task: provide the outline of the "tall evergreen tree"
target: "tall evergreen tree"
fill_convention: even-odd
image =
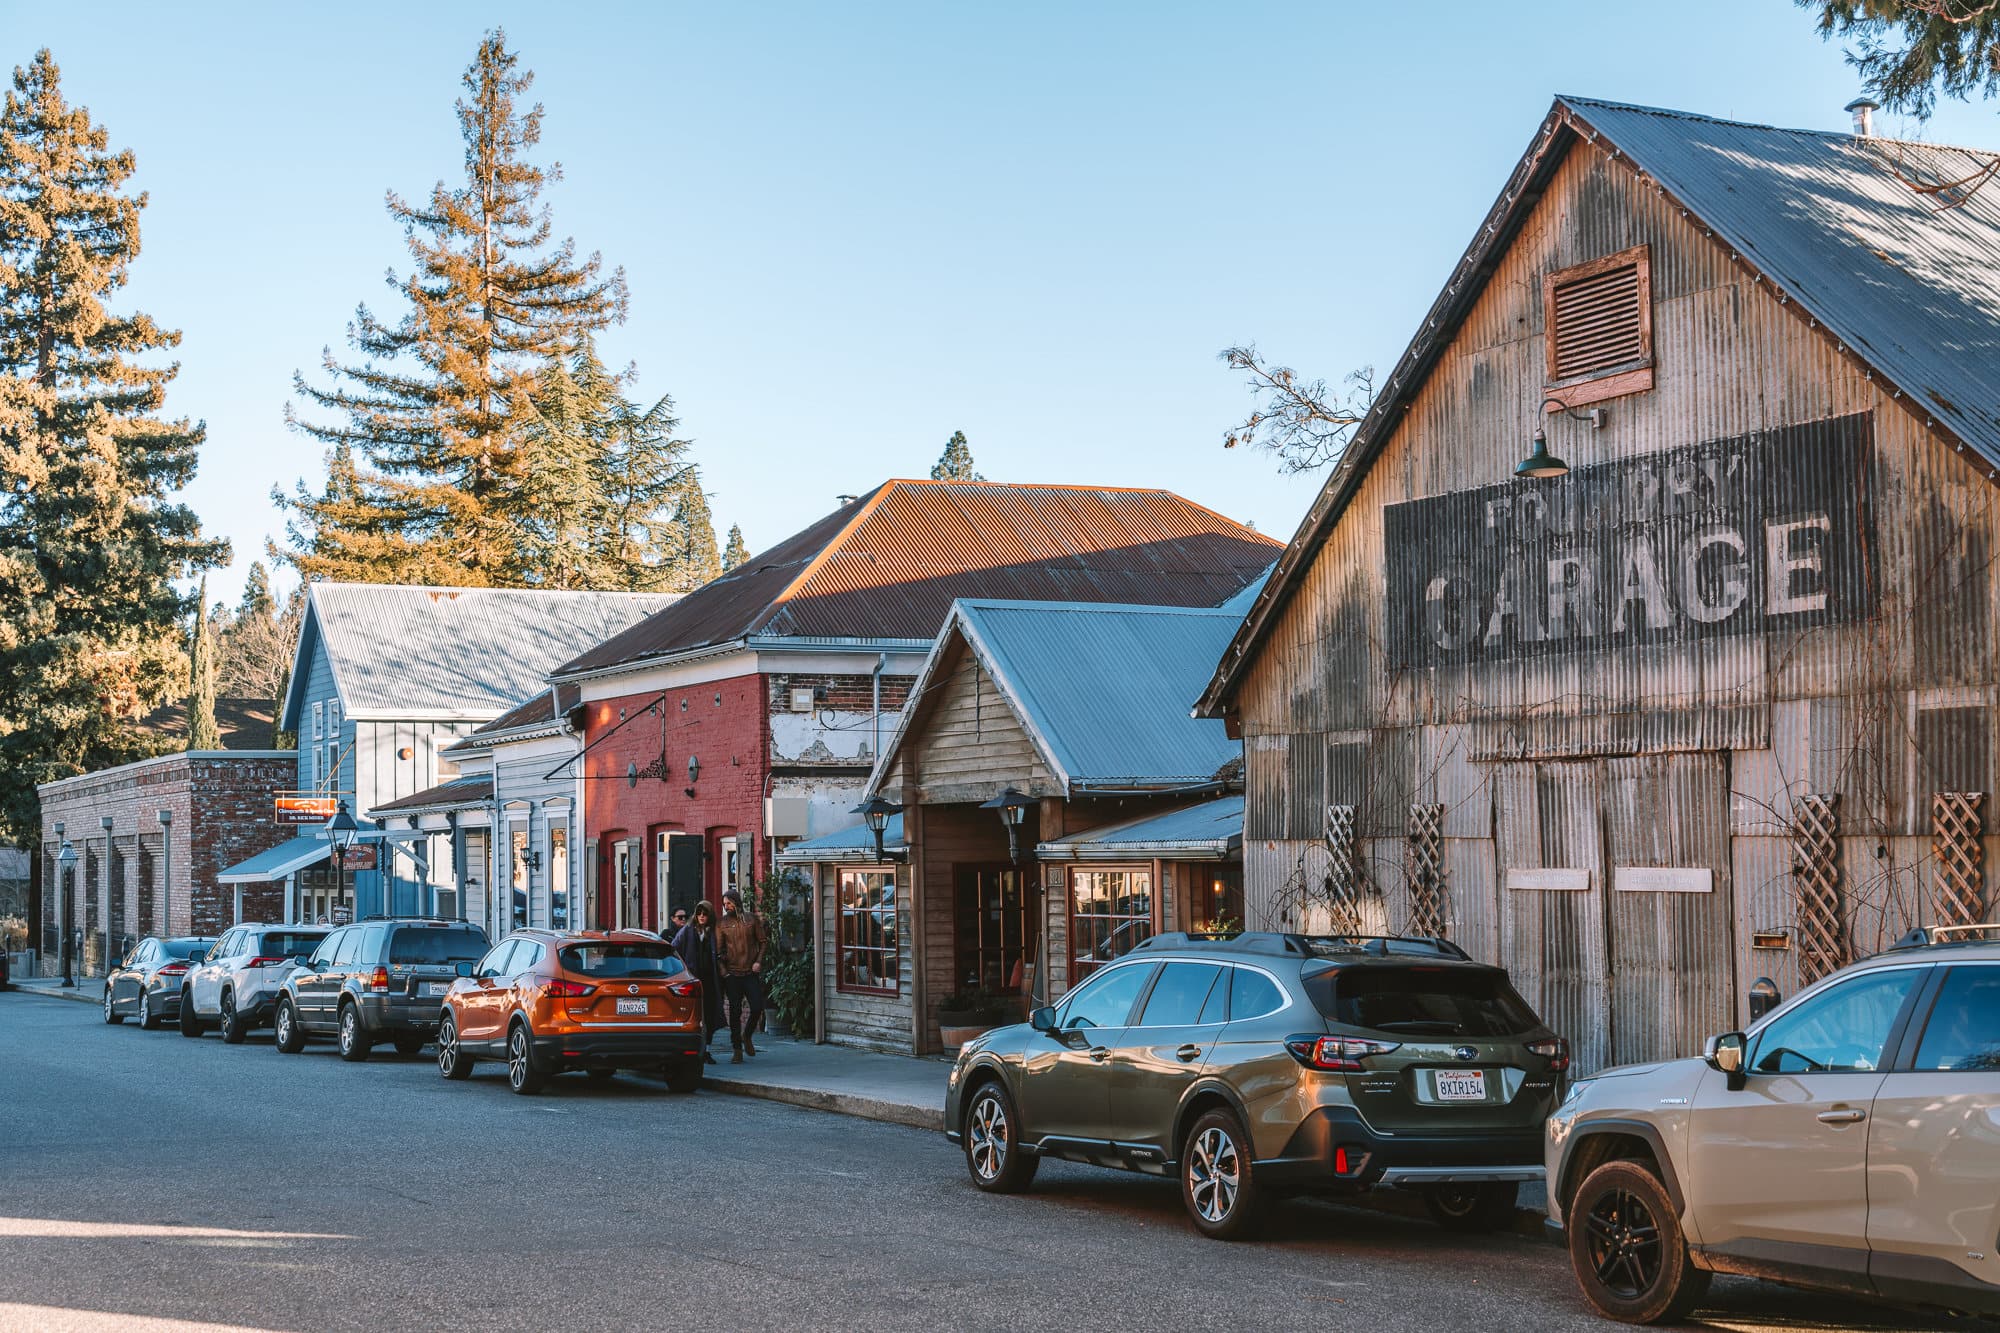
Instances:
[[[588,335],[624,318],[628,298],[621,269],[605,276],[597,254],[579,259],[572,241],[551,244],[552,224],[541,192],[560,177],[560,165],[536,166],[527,156],[540,139],[543,108],[518,106],[533,80],[496,29],[483,40],[463,80],[468,95],[456,104],[465,155],[463,183],[439,183],[421,205],[389,193],[388,210],[404,227],[414,271],[391,284],[409,304],[402,316],[388,320],[362,305],[347,333],[361,360],[342,365],[328,351],[323,364],[333,383],[322,388],[297,375],[296,392],[329,417],[317,420],[288,409],[290,423],[346,459],[351,477],[335,497],[299,488],[273,497],[290,512],[291,559],[304,576],[521,586],[536,582],[521,536],[537,460],[522,438],[520,405],[545,362],[570,355]]]
[[[184,693],[188,669],[183,628],[190,606],[172,581],[227,560],[227,543],[204,539],[196,516],[175,496],[193,477],[204,432],[201,424],[159,415],[179,366],[141,360],[175,345],[180,336],[142,313],[117,313],[109,307],[138,251],[144,195],[127,192],[134,156],[109,150],[106,131],[63,97],[57,64],[46,49],[14,74],[0,109],[0,474],[7,482],[0,494],[0,836],[37,837],[36,783],[157,753],[159,741],[136,727],[135,715]]]
[[[948,441],[942,454],[930,472],[931,479],[944,481],[963,482],[982,481],[986,479],[975,471],[974,462],[968,441],[963,431],[955,431]]]
[[[663,591],[690,591],[717,577],[722,567],[710,508],[696,469],[690,466],[684,473],[678,489],[677,504],[667,530],[665,576],[660,585]]]
[[[187,704],[188,732],[187,749],[197,751],[221,749],[221,743],[215,714],[217,673],[214,637],[211,630],[206,595],[206,576],[200,584],[190,652],[190,671],[192,682]]]
[[[747,547],[740,525],[732,525],[722,557],[722,568],[724,572],[732,571],[747,561],[750,553]]]
[[[270,616],[276,613],[276,603],[272,593],[268,569],[261,560],[253,560],[246,574],[245,584],[236,612],[238,620],[252,615]]]

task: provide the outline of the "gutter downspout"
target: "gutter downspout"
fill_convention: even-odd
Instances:
[[[873,741],[872,756],[876,764],[880,764],[881,752],[881,688],[882,676],[888,664],[888,654],[884,652],[878,656],[878,661],[872,671]]]

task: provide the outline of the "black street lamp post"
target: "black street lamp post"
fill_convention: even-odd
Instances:
[[[72,845],[65,838],[56,856],[60,881],[62,909],[60,931],[58,941],[62,967],[62,987],[75,988],[73,949],[71,923],[74,910],[74,871],[79,857]]]
[[[342,799],[338,803],[335,814],[328,819],[324,827],[324,834],[336,850],[338,859],[337,900],[344,903],[346,895],[348,855],[359,831],[359,824],[349,811],[346,801]]]

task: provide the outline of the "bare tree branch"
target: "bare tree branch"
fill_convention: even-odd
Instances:
[[[1253,344],[1226,348],[1218,355],[1231,369],[1243,372],[1258,403],[1244,421],[1224,432],[1224,448],[1246,447],[1265,451],[1278,458],[1281,471],[1290,474],[1318,471],[1337,464],[1372,405],[1375,395],[1373,366],[1365,366],[1349,373],[1343,380],[1344,390],[1336,394],[1323,379],[1304,380],[1292,367],[1269,364],[1260,357]]]

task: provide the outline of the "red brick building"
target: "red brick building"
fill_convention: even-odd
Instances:
[[[42,952],[38,968],[44,976],[60,972],[58,948],[63,925],[81,936],[79,972],[102,975],[106,957],[120,957],[131,942],[149,935],[215,934],[238,919],[283,919],[282,884],[242,894],[215,879],[226,868],[282,842],[297,831],[274,822],[274,795],[295,785],[297,757],[291,751],[245,750],[178,752],[41,785],[41,911],[33,946]],[[57,854],[67,841],[78,856],[68,885],[58,872]]]
[[[877,756],[896,728],[915,677],[954,600],[983,596],[1213,607],[1235,594],[1273,562],[1279,546],[1245,526],[1163,490],[900,481],[887,482],[664,610],[557,669],[550,679],[579,686],[583,701],[571,716],[584,738],[584,919],[594,925],[658,925],[662,906],[687,905],[768,871],[775,850],[792,840],[847,828]]]

